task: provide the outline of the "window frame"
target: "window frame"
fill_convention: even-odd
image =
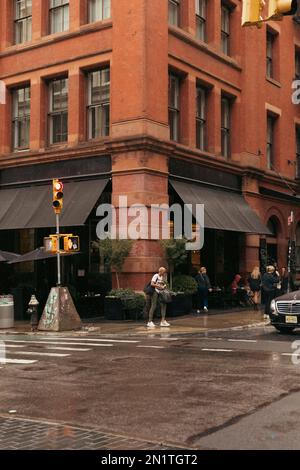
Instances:
[[[69,30],[70,24],[70,2],[69,0],[50,0],[49,5],[49,33],[52,34],[56,34],[65,32]],[[61,11],[62,15],[61,19],[61,23],[62,29],[57,31],[55,31],[53,25],[54,27],[55,21],[54,23],[55,18],[53,18],[54,14],[57,11]],[[67,15],[67,26],[68,27],[64,28],[65,20],[65,12],[66,8],[68,12]],[[58,1],[62,2],[58,5],[55,5],[55,1]]]
[[[30,111],[31,99],[31,93],[30,84],[19,87],[13,88],[11,92],[12,94],[12,131],[11,135],[12,139],[12,148],[14,152],[26,151],[30,149],[30,121],[31,115]],[[25,126],[25,133],[27,133],[27,139],[25,145],[16,145],[16,141],[20,142],[20,128],[19,126],[20,122],[22,126]],[[23,90],[24,95],[23,106],[22,104],[23,111],[21,114],[20,111],[19,101],[16,102],[17,94]],[[30,112],[26,113],[26,91],[28,91],[29,111]],[[16,110],[16,104],[17,106],[17,113]]]
[[[87,85],[87,103],[86,107],[87,125],[87,140],[94,140],[104,138],[110,136],[110,114],[111,84],[110,67],[103,67],[101,68],[88,71],[86,75]],[[100,99],[93,103],[92,94],[93,89],[92,84],[93,73],[100,73],[100,88],[104,88],[108,83],[108,98],[104,99]],[[101,109],[102,123],[100,134],[96,135],[94,132],[94,128],[91,124],[93,116],[92,112],[96,109]],[[102,78],[108,71],[109,77],[109,81],[102,84]],[[108,118],[106,124],[104,124],[103,116],[105,116],[105,110],[107,113]],[[101,96],[101,90],[100,93]]]
[[[168,23],[173,26],[180,27],[181,16],[180,14],[181,4],[181,0],[168,0]]]
[[[60,145],[68,142],[68,116],[69,86],[68,77],[61,77],[48,81],[48,95],[49,99],[48,106],[48,142],[50,146]],[[67,106],[57,109],[53,109],[54,99],[54,93],[53,86],[55,82],[61,82],[66,80],[67,90]],[[54,117],[60,116],[60,131],[61,131],[58,135],[62,136],[65,135],[65,139],[54,139]],[[64,117],[66,120],[66,133],[62,133],[63,125],[63,121]],[[60,96],[60,100],[65,99],[61,97],[65,96],[62,92],[62,86],[61,84]]]
[[[111,0],[88,0],[87,5],[87,9],[88,9],[87,13],[88,23],[93,23],[99,21],[103,21],[111,18]],[[100,10],[101,10],[101,14],[99,18],[95,16],[96,17],[92,17],[92,2],[96,2],[99,1],[101,5]],[[107,7],[105,6],[105,2],[108,2],[109,6],[109,15],[107,16],[105,15],[105,11]]]
[[[196,4],[195,6],[196,16],[196,38],[205,42],[207,41],[207,0],[195,0]]]
[[[267,167],[270,171],[274,169],[275,159],[275,126],[277,118],[277,117],[270,113],[267,113],[267,126],[266,147]]]
[[[196,148],[202,151],[207,151],[207,104],[208,92],[207,88],[200,84],[197,84],[196,87]],[[201,103],[199,107],[199,97],[201,94]]]
[[[19,0],[14,0],[14,44],[21,44],[32,41],[32,0]],[[18,5],[23,1],[25,1],[25,6],[29,2],[31,2],[31,13],[30,15],[22,16],[17,17]],[[23,31],[25,30],[25,36],[24,33],[22,34],[22,36],[18,30],[18,25],[22,24]],[[28,36],[28,23],[30,19],[30,33]],[[26,26],[24,30],[24,27],[23,29],[24,22]],[[26,6],[26,11],[29,7]]]
[[[231,51],[230,42],[231,29],[230,27],[232,10],[229,5],[223,2],[221,4],[221,49],[224,55],[230,56]],[[225,28],[223,28],[224,24],[224,17],[225,19],[225,24],[226,22]],[[225,11],[226,13],[226,19],[224,16]]]
[[[224,94],[221,98],[221,155],[228,160],[231,156],[231,147],[232,125],[232,99]]]
[[[297,47],[295,47],[295,80],[300,80],[300,49]]]
[[[274,78],[274,49],[275,35],[271,31],[267,29],[266,46],[266,74],[267,78],[275,79]]]
[[[168,95],[169,96],[168,103],[169,126],[170,130],[170,140],[177,142],[179,142],[180,138],[180,80],[179,76],[174,73],[170,72],[169,74]],[[172,92],[172,83],[176,84],[175,85],[174,92],[174,103],[172,97],[173,93]]]

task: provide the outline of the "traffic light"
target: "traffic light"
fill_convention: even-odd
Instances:
[[[69,235],[64,237],[64,251],[67,252],[78,252],[80,249],[79,236],[78,236]]]
[[[56,214],[60,214],[62,210],[63,206],[63,182],[58,179],[54,179],[53,182],[53,207]]]
[[[265,6],[265,1],[263,0],[243,0],[242,22],[242,26],[257,25],[259,26],[263,19],[262,16],[262,12]]]
[[[268,19],[277,20],[281,20],[283,16],[295,15],[297,13],[298,5],[298,1],[296,0],[269,0],[269,10]]]

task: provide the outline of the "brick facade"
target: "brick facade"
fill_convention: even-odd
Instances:
[[[279,265],[286,265],[287,244],[289,235],[287,221],[290,211],[294,210],[296,225],[300,220],[300,208],[295,198],[286,199],[278,193],[297,194],[295,126],[300,124],[300,110],[291,100],[292,85],[295,75],[295,52],[300,45],[300,27],[290,17],[279,23],[273,22],[261,28],[241,28],[241,0],[232,0],[225,4],[230,13],[229,36],[229,56],[221,51],[221,0],[207,0],[205,41],[197,39],[195,0],[180,0],[179,26],[168,24],[168,0],[111,0],[111,18],[88,23],[87,12],[88,0],[69,0],[69,29],[61,33],[49,34],[48,1],[32,0],[32,40],[23,44],[14,45],[12,0],[1,0],[0,35],[0,78],[6,85],[6,105],[0,105],[0,170],[26,165],[41,165],[46,163],[98,156],[112,156],[112,201],[117,205],[118,195],[127,195],[129,203],[165,203],[169,202],[168,183],[170,157],[187,165],[192,163],[229,176],[234,175],[240,177],[243,195],[266,225],[271,217],[277,224],[277,257]],[[87,72],[104,67],[110,67],[110,135],[92,140],[87,139]],[[48,82],[56,77],[68,77],[68,139],[64,144],[49,145],[47,118],[49,107]],[[138,241],[124,268],[123,284],[140,288],[161,262],[161,253],[152,241]],[[12,152],[12,90],[25,84],[31,86],[29,151]],[[179,137],[178,142],[170,141],[168,117],[168,72],[172,72],[180,80]],[[239,262],[239,271],[248,273],[259,261],[260,235],[244,235]],[[205,150],[196,149],[196,85],[206,88]],[[222,155],[222,131],[221,98],[229,99],[230,106],[230,156],[226,158]],[[274,122],[272,167],[267,162],[267,116],[273,116]],[[273,36],[273,77],[266,77],[267,28]],[[268,196],[262,192],[262,188],[269,190]]]

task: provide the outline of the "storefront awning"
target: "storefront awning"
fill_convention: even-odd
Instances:
[[[32,228],[43,228],[55,226],[55,215],[52,206],[52,184],[41,186],[34,186],[12,189],[4,189],[0,190],[0,230]],[[60,226],[80,226],[84,224],[104,189],[109,179],[99,179],[97,180],[90,180],[64,183],[64,204],[62,213],[60,219]]]
[[[261,234],[270,234],[269,230],[260,220],[258,216],[246,201],[242,195],[234,192],[207,187],[203,185],[174,180],[170,180],[171,184],[184,203],[193,205],[193,213],[195,213],[195,204],[204,204],[204,222],[205,228],[238,232]]]

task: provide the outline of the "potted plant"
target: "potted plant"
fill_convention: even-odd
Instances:
[[[132,289],[115,289],[110,291],[108,295],[105,298],[105,315],[106,319],[113,320],[118,320],[133,319],[137,320],[141,316],[144,306],[145,302],[145,298],[143,294],[137,293]]]
[[[125,260],[128,256],[131,250],[133,244],[132,240],[126,239],[116,239],[106,238],[106,239],[93,242],[93,247],[99,249],[99,253],[103,258],[107,264],[108,264],[115,270],[117,287],[118,289],[120,288],[119,275],[122,271],[123,265]]]
[[[193,277],[186,275],[178,275],[174,276],[173,283],[173,298],[172,303],[168,305],[167,310],[167,315],[174,316],[187,314],[192,311],[192,297],[197,291],[197,283]]]
[[[185,262],[187,258],[186,244],[187,240],[185,238],[179,239],[175,239],[171,239],[161,240],[161,244],[165,252],[165,257],[168,263],[169,268],[170,280],[170,289],[173,290],[173,275],[176,268],[177,268]]]

